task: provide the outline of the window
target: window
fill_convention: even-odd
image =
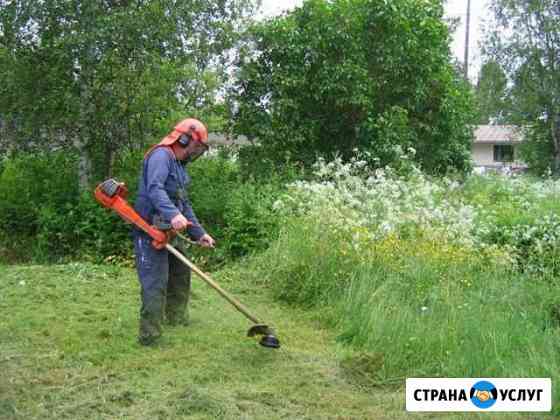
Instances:
[[[494,145],[494,161],[497,162],[513,162],[514,158],[514,149],[512,145]]]

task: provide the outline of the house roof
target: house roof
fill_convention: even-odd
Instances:
[[[511,125],[480,125],[476,127],[474,134],[474,143],[492,144],[495,143],[518,143],[522,141],[522,136],[519,127]]]

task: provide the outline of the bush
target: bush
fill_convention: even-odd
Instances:
[[[238,166],[234,160],[217,156],[201,158],[196,163],[189,165],[187,169],[192,179],[192,182],[189,193],[196,215],[213,236],[220,238],[224,238],[224,228],[226,224],[226,209],[232,195],[236,189],[240,187]]]
[[[76,166],[74,156],[64,153],[53,153],[51,154],[26,156],[20,155],[4,161],[0,175],[0,217],[2,221],[1,230],[12,235],[19,235],[30,236],[36,234],[40,226],[39,216],[43,208],[50,207],[57,208],[62,206],[66,203],[72,203],[76,201],[78,189]]]
[[[77,158],[72,154],[59,152],[35,156],[18,156],[4,162],[0,176],[0,217],[3,222],[0,228],[5,258],[11,260],[57,261],[66,258],[87,258],[100,261],[105,257],[116,254],[130,253],[127,232],[131,229],[96,203],[90,190],[80,195],[77,180]],[[128,179],[133,178],[123,169],[132,162],[130,156],[123,156],[117,163],[116,168],[117,178]]]
[[[213,156],[215,157],[199,160],[188,169],[193,181],[191,189],[192,204],[198,218],[209,232],[219,242],[216,249],[209,257],[207,251],[201,250],[194,251],[195,255],[207,255],[210,262],[217,264],[265,249],[276,236],[278,225],[278,217],[272,210],[272,206],[282,191],[283,180],[279,176],[273,175],[257,180],[243,179],[236,159],[231,157]]]
[[[395,145],[406,151],[412,144],[416,150],[414,160],[431,173],[447,173],[451,167],[460,172],[468,172],[470,168],[470,146],[472,130],[469,124],[474,119],[472,101],[468,87],[452,66],[449,50],[450,34],[443,17],[443,6],[440,0],[413,1],[403,0],[382,1],[364,0],[330,1],[305,1],[301,7],[279,17],[258,22],[250,30],[253,48],[240,58],[238,83],[231,91],[231,101],[235,102],[234,129],[238,132],[260,140],[261,144],[258,157],[251,163],[256,166],[298,161],[310,167],[317,155],[330,157],[338,153],[345,159],[350,157],[354,148],[370,151],[384,165],[393,164],[399,154],[393,152]]]
[[[0,216],[3,220],[0,237],[2,244],[0,254],[4,259],[17,260],[57,261],[62,259],[79,258],[101,261],[110,256],[131,256],[131,244],[129,236],[131,227],[96,202],[93,197],[93,190],[79,194],[76,178],[76,158],[71,155],[53,153],[32,159],[20,157],[5,162],[0,173],[0,193],[4,199],[0,202]],[[190,195],[196,214],[203,225],[218,241],[218,247],[213,253],[193,247],[193,255],[202,262],[217,265],[252,252],[265,249],[276,234],[278,225],[277,218],[272,211],[272,205],[282,189],[282,179],[276,175],[272,175],[257,182],[242,178],[236,158],[219,154],[201,159],[187,168],[193,180]],[[115,164],[114,177],[125,182],[129,190],[129,203],[134,204],[143,155],[139,152],[122,153]]]
[[[239,186],[233,193],[226,206],[225,213],[225,225],[224,232],[225,246],[229,255],[234,258],[244,256],[252,252],[261,251],[267,248],[272,241],[276,239],[280,222],[279,217],[273,210],[273,205],[280,193],[281,186],[273,183],[263,184],[253,184],[247,183]]]
[[[478,208],[475,226],[476,234],[482,242],[509,248],[516,259],[517,265],[524,272],[557,276],[560,272],[560,238],[558,234],[560,227],[560,204],[557,198],[560,191],[560,182],[552,180],[537,180],[525,177],[512,179],[496,176],[489,177],[471,177],[465,185],[463,193],[466,201]]]
[[[59,260],[63,258],[81,258],[101,262],[107,257],[115,255],[130,255],[132,246],[130,234],[132,225],[125,224],[117,215],[102,207],[94,198],[92,192],[84,192],[76,204],[68,203],[59,208],[53,207],[47,207],[41,210],[39,221],[40,225],[35,250],[36,257],[46,256],[51,260]]]

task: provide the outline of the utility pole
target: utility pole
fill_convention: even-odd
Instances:
[[[464,67],[464,77],[467,82],[468,80],[469,58],[469,46],[470,24],[470,16],[471,4],[471,0],[468,0],[467,3],[466,27],[465,44]]]

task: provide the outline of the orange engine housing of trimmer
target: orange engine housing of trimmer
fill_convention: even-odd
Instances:
[[[96,200],[102,205],[118,213],[120,217],[136,226],[145,232],[153,239],[152,244],[156,249],[164,249],[172,235],[172,231],[162,231],[149,224],[127,203],[126,199],[128,191],[124,183],[120,183],[113,179],[108,179],[97,186],[94,193]]]

